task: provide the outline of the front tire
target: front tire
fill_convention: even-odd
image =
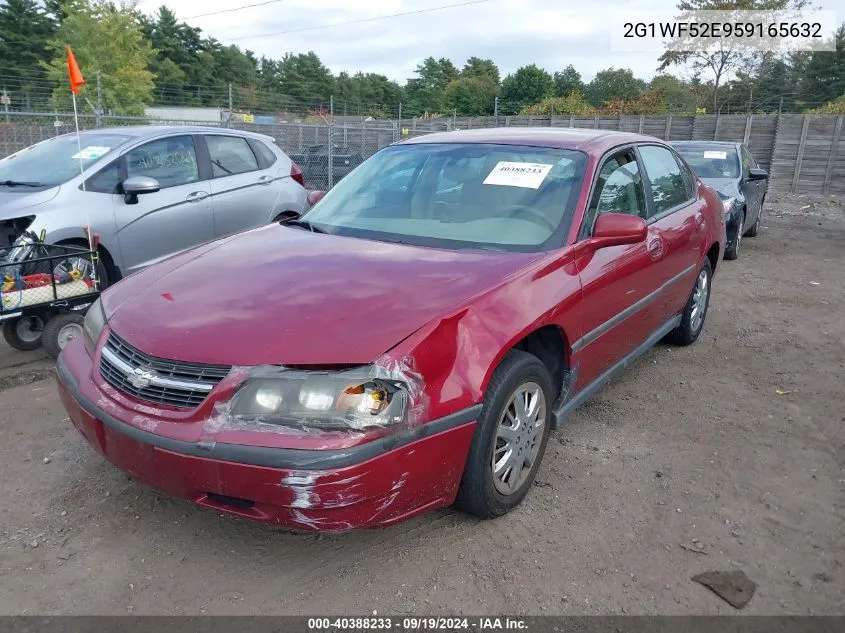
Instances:
[[[505,357],[490,381],[469,452],[456,502],[459,509],[481,518],[491,518],[503,515],[521,502],[533,483],[548,441],[552,419],[553,389],[548,370],[538,358],[524,351],[512,350]]]
[[[712,268],[709,259],[705,258],[697,276],[693,289],[683,312],[680,325],[669,334],[668,341],[676,345],[685,346],[690,345],[696,341],[702,331],[709,304],[712,275]]]
[[[724,259],[729,260],[734,260],[738,259],[740,250],[741,241],[743,234],[743,229],[745,222],[746,215],[744,210],[739,220],[739,224],[737,228],[736,235],[732,245],[725,250]]]
[[[2,331],[4,339],[9,346],[20,351],[31,351],[39,348],[42,344],[44,324],[42,318],[35,316],[28,316],[14,319],[10,319],[3,322]]]
[[[746,232],[746,237],[757,237],[760,225],[764,199],[759,209],[754,225]]]

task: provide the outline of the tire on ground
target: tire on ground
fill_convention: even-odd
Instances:
[[[531,487],[542,459],[549,436],[552,418],[553,392],[552,382],[545,366],[537,357],[524,351],[512,350],[504,358],[489,383],[470,448],[456,501],[456,507],[470,514],[483,518],[490,518],[502,515],[518,505]],[[529,381],[539,386],[544,400],[545,412],[544,426],[537,454],[524,481],[512,493],[505,495],[498,491],[493,481],[492,463],[499,421],[516,390]]]

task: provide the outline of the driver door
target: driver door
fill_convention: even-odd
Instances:
[[[124,266],[123,275],[128,275],[169,256],[215,238],[210,182],[202,177],[198,163],[194,137],[190,135],[176,135],[156,139],[128,151],[122,158],[125,177],[146,176],[156,179],[160,185],[160,191],[137,196],[137,204],[126,203],[123,195],[114,195],[116,230]]]

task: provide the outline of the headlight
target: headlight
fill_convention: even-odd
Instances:
[[[279,368],[265,368],[254,372],[242,385],[231,400],[229,416],[240,421],[252,420],[263,423],[290,426],[321,428],[348,428],[361,429],[399,425],[406,420],[409,398],[408,387],[402,381],[376,377],[378,372],[365,368],[333,372],[302,371]]]
[[[93,354],[101,334],[106,322],[105,315],[99,298],[87,309],[83,327],[85,344],[91,354]]]
[[[726,218],[729,216],[733,209],[736,199],[732,197],[731,198],[723,199],[723,206],[724,214]]]

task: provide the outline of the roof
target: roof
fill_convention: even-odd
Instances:
[[[196,134],[200,133],[213,134],[223,134],[230,133],[257,138],[272,138],[266,135],[242,130],[211,126],[178,125],[174,126],[158,125],[145,125],[143,126],[133,126],[102,128],[80,131],[80,135],[99,134],[117,134],[137,138],[154,137],[164,134],[177,132],[185,134]]]
[[[669,144],[673,146],[702,146],[709,147],[730,148],[734,148],[743,143],[738,141],[719,141],[697,140],[688,140],[684,141],[673,141]]]
[[[660,141],[655,137],[612,130],[574,128],[528,127],[498,127],[427,134],[403,141],[406,144],[429,143],[479,143],[521,145],[584,150],[602,151],[608,148],[632,142]]]

